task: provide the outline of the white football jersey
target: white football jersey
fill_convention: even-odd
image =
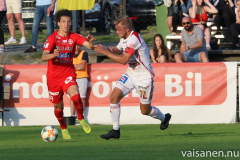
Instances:
[[[127,47],[132,48],[136,51],[128,62],[129,66],[126,73],[131,77],[135,79],[136,80],[141,80],[148,79],[154,77],[154,73],[151,64],[150,57],[148,48],[146,44],[140,34],[136,32],[132,31],[130,35],[125,39],[121,38],[119,43],[116,47],[120,50],[125,51],[125,50]]]

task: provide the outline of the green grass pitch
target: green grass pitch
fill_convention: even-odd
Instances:
[[[106,125],[92,125],[92,132],[88,135],[82,130],[81,126],[68,126],[69,132],[72,136],[72,140],[66,141],[62,139],[61,132],[56,142],[44,142],[41,138],[40,132],[44,126],[14,127],[0,127],[0,160],[83,160],[166,160],[195,159],[199,160],[216,159],[239,159],[240,143],[240,124],[194,124],[190,125],[178,124],[170,124],[169,128],[163,131],[159,129],[159,125],[121,125],[121,138],[118,140],[113,139],[107,140],[101,139],[99,135],[107,133],[107,131],[112,129],[112,126]],[[226,156],[212,153],[215,152],[223,151]],[[58,130],[60,132],[60,126],[55,126]],[[207,151],[211,152],[211,158],[210,153],[204,155]],[[233,152],[228,154],[227,158],[227,151]]]

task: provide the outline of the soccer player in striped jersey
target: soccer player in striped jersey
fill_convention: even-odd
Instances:
[[[164,130],[168,127],[171,116],[168,112],[165,116],[157,107],[151,106],[151,101],[153,93],[154,88],[153,81],[154,73],[151,64],[148,48],[146,44],[140,34],[132,30],[132,22],[128,16],[120,16],[115,22],[115,28],[116,26],[118,36],[121,38],[119,44],[115,47],[110,47],[106,49],[101,45],[95,45],[95,51],[101,54],[105,55],[116,62],[123,64],[130,64],[126,72],[121,76],[113,90],[110,96],[110,112],[112,120],[113,125],[113,129],[106,134],[100,136],[104,139],[116,138],[115,139],[120,138],[120,126],[119,122],[120,116],[120,101],[123,97],[129,93],[135,88],[139,95],[140,101],[140,109],[142,114],[147,115],[160,120],[161,122],[160,129]]]

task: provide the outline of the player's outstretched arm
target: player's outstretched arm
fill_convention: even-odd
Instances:
[[[102,54],[115,61],[116,62],[121,63],[119,64],[124,64],[124,65],[128,63],[129,59],[133,56],[124,52],[123,54],[119,55],[113,53],[107,50],[101,45],[100,44],[98,45],[94,45],[94,50],[98,53]]]
[[[42,60],[45,61],[55,58],[58,56],[59,56],[59,49],[55,49],[54,52],[55,53],[50,54],[50,51],[48,50],[44,50],[42,56]]]
[[[85,37],[87,41],[84,42],[83,45],[85,47],[92,50],[95,48],[93,47],[94,45],[93,41],[96,40],[92,35],[89,35]]]
[[[118,55],[124,53],[116,47],[109,47],[107,50],[111,52],[111,53],[118,54]]]

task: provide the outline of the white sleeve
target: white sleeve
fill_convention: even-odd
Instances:
[[[120,41],[116,47],[120,50],[122,51],[123,49],[122,45],[123,43],[122,44],[123,39],[121,37]]]

